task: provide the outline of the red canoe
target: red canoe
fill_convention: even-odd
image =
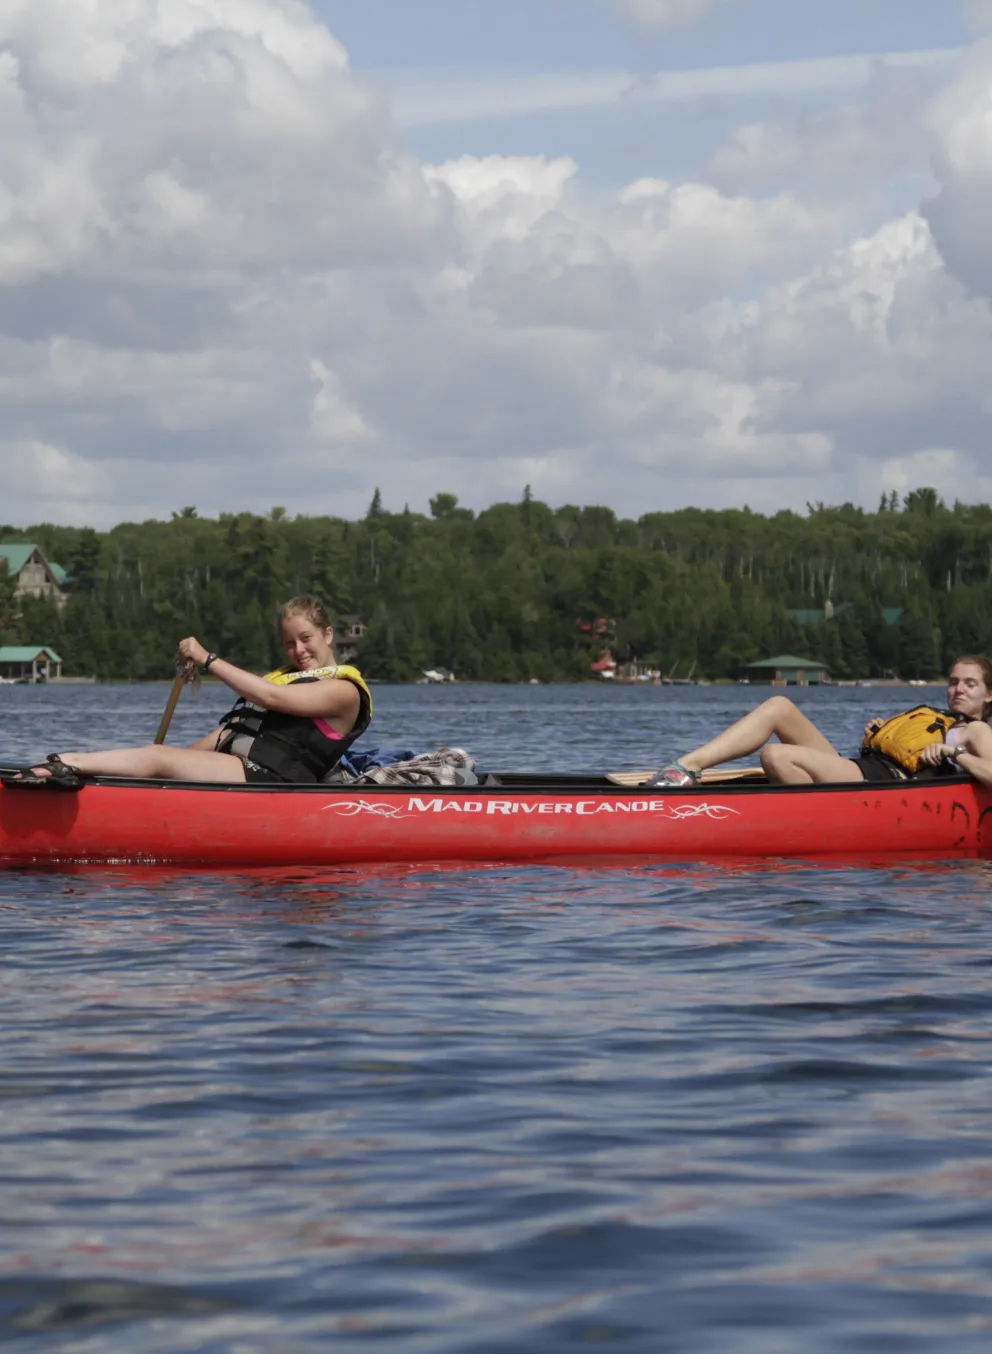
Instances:
[[[0,787],[0,862],[5,864],[144,863],[217,866],[332,865],[368,862],[513,861],[596,856],[683,860],[854,857],[876,860],[992,857],[992,790],[963,777],[886,785],[777,787],[741,781],[686,790],[648,790],[617,787],[603,777],[506,775],[499,786],[433,789],[213,786],[98,778],[77,791]]]

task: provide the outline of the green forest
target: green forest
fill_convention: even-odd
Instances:
[[[934,489],[920,488],[903,497],[885,495],[876,511],[811,503],[806,513],[685,509],[625,519],[600,506],[550,508],[525,490],[521,500],[471,512],[450,493],[437,493],[427,514],[388,511],[377,490],[363,520],[288,515],[284,509],[207,518],[187,506],[167,520],[120,524],[108,532],[43,524],[21,529],[0,525],[0,540],[32,541],[69,573],[67,605],[13,598],[13,580],[0,571],[0,644],[43,643],[56,647],[67,673],[110,679],[161,679],[171,675],[176,642],[187,633],[240,665],[261,671],[282,661],[272,619],[280,602],[301,591],[318,592],[334,615],[359,615],[368,625],[357,662],[378,680],[413,680],[427,667],[444,665],[464,681],[580,680],[607,646],[619,662],[638,661],[679,677],[732,678],[746,663],[786,652],[822,660],[835,677],[934,677],[957,654],[992,648],[992,506],[943,503]],[[821,616],[828,599],[836,607],[832,619]]]

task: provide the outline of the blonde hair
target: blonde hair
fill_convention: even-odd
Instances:
[[[332,628],[331,622],[324,604],[315,594],[302,594],[291,599],[280,607],[277,624],[280,631],[284,622],[297,615],[305,616],[314,626],[322,631]]]

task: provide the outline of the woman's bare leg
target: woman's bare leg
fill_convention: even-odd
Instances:
[[[829,752],[806,746],[781,743],[770,743],[761,750],[761,764],[770,780],[776,783],[793,784],[858,782],[864,780],[863,772],[856,762],[841,756],[831,748]]]
[[[773,737],[777,737],[782,743],[811,749],[843,760],[825,737],[791,700],[783,696],[774,696],[765,701],[729,728],[701,747],[679,758],[680,764],[688,770],[698,772],[718,764],[754,753]]]
[[[245,782],[244,765],[238,757],[228,754],[184,748],[150,745],[145,747],[90,753],[83,752],[59,754],[65,763],[88,774],[144,778],[155,778],[209,782]],[[43,775],[47,768],[43,765],[35,769]]]
[[[219,744],[227,731],[225,727],[221,726],[187,746],[192,750],[198,750],[217,751]]]

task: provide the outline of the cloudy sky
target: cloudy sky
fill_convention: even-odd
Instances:
[[[439,489],[476,508],[532,490],[551,503],[607,503],[626,515],[692,504],[775,510],[817,500],[875,505],[880,492],[931,483],[951,498],[992,500],[992,0],[829,0],[159,0],[0,0],[0,521],[111,524],[195,504],[203,514],[247,508],[360,516],[378,485],[388,508],[422,510]]]

